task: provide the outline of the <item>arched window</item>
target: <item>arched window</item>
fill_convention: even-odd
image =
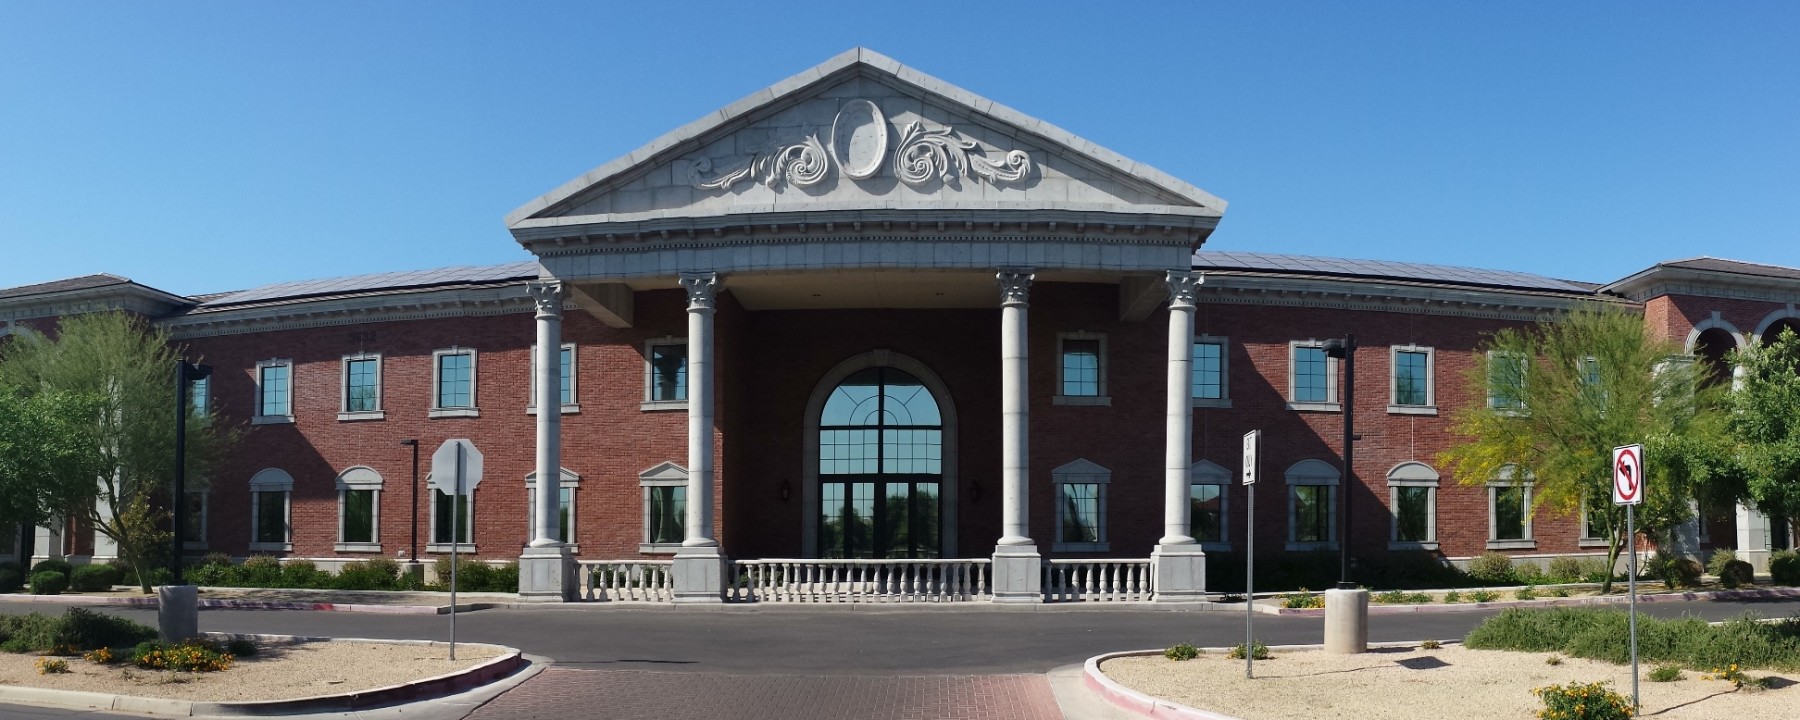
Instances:
[[[870,367],[849,375],[829,393],[821,411],[818,436],[819,511],[818,550],[821,557],[880,558],[931,558],[941,554],[940,484],[943,476],[943,421],[937,400],[921,381],[909,373],[890,367]]]
[[[1737,347],[1736,339],[1731,332],[1719,327],[1713,327],[1700,332],[1694,343],[1693,354],[1706,360],[1710,369],[1707,382],[1711,384],[1720,384],[1729,380],[1732,373],[1727,360],[1729,353]]]

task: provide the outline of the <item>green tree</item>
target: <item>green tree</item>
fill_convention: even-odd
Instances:
[[[14,337],[0,352],[0,384],[24,402],[54,404],[72,396],[87,404],[79,412],[61,413],[49,428],[61,437],[55,443],[76,446],[84,461],[32,476],[41,507],[81,527],[91,528],[118,544],[119,557],[133,568],[144,591],[149,591],[149,572],[168,556],[169,505],[173,475],[175,428],[175,370],[180,353],[166,333],[134,316],[115,312],[64,317],[54,337],[30,331]],[[189,408],[187,474],[197,490],[235,435],[208,415]]]
[[[1786,328],[1772,343],[1754,342],[1733,352],[1730,361],[1735,367],[1734,391],[1729,394],[1730,432],[1737,483],[1731,494],[1750,501],[1761,511],[1775,517],[1792,518],[1800,516],[1800,372],[1800,336]]]
[[[1441,455],[1439,460],[1464,484],[1483,484],[1500,477],[1509,465],[1515,481],[1533,480],[1532,505],[1571,516],[1588,507],[1596,535],[1607,538],[1609,566],[1626,547],[1624,508],[1612,504],[1612,449],[1641,442],[1645,447],[1647,483],[1644,504],[1637,509],[1637,529],[1663,547],[1671,546],[1676,527],[1690,519],[1696,490],[1713,481],[1721,454],[1724,419],[1719,390],[1705,386],[1705,363],[1681,357],[1681,346],[1650,334],[1640,316],[1605,306],[1586,306],[1524,330],[1506,329],[1492,336],[1470,376],[1473,400],[1453,414],[1453,430],[1465,440]]]
[[[91,457],[82,442],[80,424],[100,411],[98,398],[63,392],[25,393],[16,388],[0,388],[0,526],[45,524],[58,513],[57,499],[51,491],[61,477],[80,476],[93,477],[99,471],[89,463]]]

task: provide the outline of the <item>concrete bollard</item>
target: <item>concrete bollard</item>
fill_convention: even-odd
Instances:
[[[166,642],[178,642],[199,636],[198,622],[197,587],[192,585],[169,586],[157,586],[159,634],[160,639]]]
[[[1324,650],[1329,653],[1342,654],[1354,654],[1366,652],[1368,645],[1368,614],[1369,592],[1365,589],[1344,590],[1333,589],[1325,591]]]

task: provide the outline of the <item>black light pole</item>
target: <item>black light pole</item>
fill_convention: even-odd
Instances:
[[[418,498],[419,442],[416,438],[399,441],[402,446],[411,446],[412,452],[411,512],[411,542],[408,562],[418,563],[418,555],[417,551],[418,543]]]
[[[183,556],[185,541],[186,504],[185,499],[185,447],[190,383],[210,377],[213,368],[205,364],[197,365],[179,359],[176,370],[177,402],[174,465],[174,514],[172,566],[172,585],[183,585]]]
[[[1340,523],[1340,573],[1339,590],[1354,590],[1357,586],[1351,580],[1350,572],[1351,506],[1351,490],[1355,486],[1353,474],[1354,421],[1355,413],[1355,385],[1354,362],[1356,346],[1354,334],[1348,332],[1342,340],[1333,339],[1325,341],[1323,348],[1327,356],[1344,360],[1343,414],[1344,422],[1342,461],[1342,519]]]

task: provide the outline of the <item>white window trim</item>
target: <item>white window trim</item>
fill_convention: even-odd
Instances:
[[[1292,341],[1288,342],[1287,365],[1287,379],[1286,406],[1288,410],[1312,412],[1341,412],[1342,408],[1339,399],[1338,360],[1326,355],[1326,396],[1328,400],[1324,402],[1301,402],[1295,401],[1297,386],[1295,351],[1301,348],[1323,348],[1324,341],[1312,339],[1304,341]]]
[[[382,356],[378,353],[357,353],[344,355],[340,364],[341,384],[339,396],[340,402],[338,421],[350,421],[381,420],[386,418],[383,408],[383,365]],[[373,360],[375,368],[374,378],[375,382],[375,409],[370,411],[349,411],[349,382],[351,361]]]
[[[568,532],[569,540],[564,543],[573,553],[579,553],[577,511],[579,497],[580,475],[564,467],[560,468],[559,481],[559,489],[569,489],[569,509]],[[536,537],[536,515],[535,511],[536,491],[536,472],[534,471],[525,476],[527,520],[527,544]]]
[[[337,552],[368,553],[381,553],[381,503],[384,480],[378,472],[366,466],[356,466],[346,470],[338,476],[336,484],[337,498],[337,533],[334,548]],[[347,542],[344,537],[346,505],[346,492],[352,490],[373,490],[372,503],[371,542]]]
[[[478,392],[479,381],[478,366],[479,354],[476,349],[453,346],[449,348],[434,350],[432,364],[432,382],[430,392],[431,407],[427,414],[430,418],[480,417]],[[470,405],[466,407],[458,407],[446,408],[439,405],[441,397],[441,360],[444,356],[464,354],[470,356]]]
[[[1435,348],[1410,344],[1390,346],[1389,374],[1390,388],[1388,413],[1393,414],[1420,415],[1438,416],[1435,392]],[[1398,357],[1402,353],[1423,353],[1425,357],[1425,405],[1403,405],[1398,402],[1398,384],[1397,371],[1399,366]]]
[[[1320,460],[1310,459],[1300,461],[1289,467],[1284,474],[1288,488],[1285,521],[1288,526],[1288,538],[1285,549],[1291,551],[1337,550],[1339,544],[1337,540],[1339,531],[1339,512],[1342,499],[1338,495],[1339,489],[1329,492],[1327,533],[1331,540],[1320,542],[1301,542],[1296,540],[1297,527],[1293,520],[1297,502],[1295,487],[1304,486],[1323,486],[1338,488],[1341,484],[1341,475],[1338,469]]]
[[[1056,508],[1055,519],[1055,541],[1052,548],[1053,552],[1107,552],[1111,550],[1107,534],[1108,489],[1111,471],[1083,457],[1052,470],[1053,486],[1053,496]],[[1066,542],[1061,539],[1064,517],[1063,486],[1068,484],[1098,484],[1096,528],[1097,542]]]
[[[1397,465],[1388,472],[1387,479],[1389,490],[1389,504],[1391,520],[1389,550],[1438,550],[1439,546],[1436,523],[1438,491],[1442,481],[1438,473],[1428,465],[1415,461],[1408,461]],[[1398,539],[1399,501],[1400,488],[1427,487],[1427,532],[1425,541],[1402,541]]]
[[[187,493],[191,499],[196,496],[200,499],[197,508],[192,501],[188,503],[186,510],[190,515],[197,514],[199,521],[199,532],[198,537],[184,537],[183,550],[208,550],[207,534],[208,530],[208,521],[207,512],[210,501],[210,489],[201,489],[197,490],[189,489]],[[15,530],[14,537],[17,535]]]
[[[1514,549],[1536,549],[1537,543],[1533,529],[1533,514],[1532,507],[1534,482],[1529,476],[1522,480],[1515,480],[1513,476],[1515,472],[1514,468],[1508,467],[1501,470],[1499,477],[1486,483],[1489,537],[1485,547],[1491,550]],[[1497,503],[1499,490],[1514,487],[1523,487],[1522,500],[1524,506],[1522,512],[1522,539],[1501,540],[1497,538]]]
[[[1220,500],[1220,541],[1214,542],[1195,540],[1200,544],[1203,551],[1215,551],[1228,552],[1232,550],[1230,517],[1231,489],[1237,479],[1235,475],[1224,467],[1203,459],[1190,466],[1189,477],[1190,488],[1195,485],[1219,486]],[[1192,522],[1190,517],[1190,532]]]
[[[198,415],[208,415],[212,401],[211,376],[192,381],[189,390],[189,400]],[[204,395],[196,396],[193,387],[203,386],[207,389]],[[257,401],[260,403],[260,393]],[[0,337],[5,336],[1,332]],[[290,411],[291,409],[291,397],[290,399]],[[260,371],[258,377],[260,378]]]
[[[1056,369],[1057,367],[1056,392],[1052,399],[1054,405],[1089,406],[1111,406],[1111,401],[1107,379],[1108,369],[1108,348],[1106,334],[1083,331],[1058,333],[1057,340]],[[1097,341],[1097,390],[1094,396],[1072,396],[1064,394],[1066,364],[1064,360],[1065,341]]]
[[[1193,345],[1208,344],[1217,344],[1220,349],[1219,360],[1220,398],[1206,398],[1194,397],[1191,376],[1193,370],[1190,366],[1190,391],[1191,407],[1200,408],[1231,408],[1229,361],[1230,343],[1228,337],[1200,334],[1195,337]],[[1190,363],[1192,358],[1192,353],[1190,349]]]
[[[686,410],[688,406],[688,399],[674,400],[653,400],[655,370],[652,361],[654,347],[669,345],[680,345],[686,348],[688,344],[688,338],[669,335],[645,341],[643,354],[644,372],[642,411],[655,411]],[[689,381],[691,389],[691,375]]]
[[[295,403],[294,384],[294,369],[292,359],[270,359],[256,362],[254,379],[255,383],[254,412],[251,421],[251,425],[278,424],[290,424],[294,422],[293,412]],[[264,369],[273,367],[287,367],[287,381],[288,413],[280,415],[263,415],[263,379]]]
[[[282,470],[275,468],[267,468],[259,472],[250,479],[249,488],[251,493],[250,514],[250,541],[247,546],[250,551],[290,552],[292,548],[292,495],[294,482],[292,476]],[[259,535],[260,527],[260,514],[258,510],[258,494],[282,492],[284,505],[284,542],[259,542],[255,540]]]
[[[1520,393],[1524,392],[1525,383],[1529,382],[1528,376],[1530,365],[1528,359],[1518,353],[1489,350],[1487,354],[1488,366],[1486,394],[1486,406],[1491,409],[1503,415],[1523,415],[1529,413],[1529,408],[1525,406],[1524,397],[1519,398],[1520,406],[1503,408],[1494,406],[1494,362],[1496,358],[1514,358],[1520,363]]]
[[[453,544],[457,553],[477,553],[477,547],[474,541],[476,504],[474,494],[476,489],[465,488],[464,501],[467,507],[468,529],[468,541],[455,543],[447,542],[440,543],[432,541],[438,536],[436,530],[438,523],[436,508],[439,494],[438,490],[430,485],[428,474],[424,480],[428,497],[428,529],[426,553],[451,553]]]
[[[565,342],[560,345],[561,350],[568,351],[570,360],[568,367],[571,403],[561,404],[560,414],[580,414],[578,361],[579,355],[576,344],[572,342]],[[535,416],[538,406],[538,347],[534,342],[530,347],[530,359],[528,364],[530,368],[530,394],[526,414]]]
[[[649,489],[653,487],[686,487],[688,483],[688,471],[683,467],[672,462],[665,462],[639,473],[639,480],[643,497],[642,512],[642,531],[639,552],[645,554],[674,554],[683,544],[679,542],[671,543],[649,543],[651,501]]]

